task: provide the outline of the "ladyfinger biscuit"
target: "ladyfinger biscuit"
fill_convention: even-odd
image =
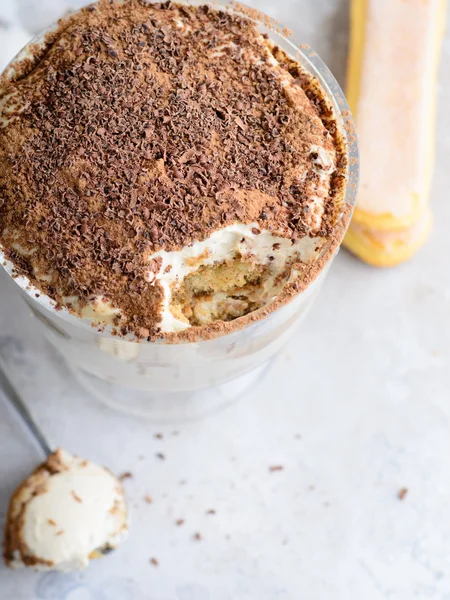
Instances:
[[[417,252],[427,239],[432,227],[432,214],[427,206],[424,211],[411,226],[396,230],[378,230],[361,223],[352,223],[347,233],[345,242],[348,249],[369,264],[379,267],[391,267],[406,261]]]
[[[434,142],[437,70],[445,20],[445,0],[351,0],[351,34],[348,76],[347,97],[355,118],[358,132],[361,160],[360,191],[352,222],[380,231],[414,227],[424,211],[428,201],[434,161]],[[347,240],[346,246],[354,245]]]

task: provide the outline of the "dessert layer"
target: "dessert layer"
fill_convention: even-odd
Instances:
[[[152,269],[149,273],[150,281],[160,283],[164,291],[163,312],[161,327],[163,331],[177,331],[193,325],[202,325],[219,320],[228,321],[246,314],[270,302],[282,289],[287,280],[292,274],[292,265],[299,261],[310,263],[324,243],[322,238],[307,236],[296,241],[274,235],[265,229],[260,229],[256,222],[248,225],[238,224],[228,226],[215,232],[204,241],[194,243],[178,251],[159,251],[151,256]]]
[[[101,2],[65,19],[43,45],[29,49],[29,57],[9,70],[3,79],[0,103],[3,120],[0,129],[0,240],[7,258],[36,286],[62,306],[101,322],[112,322],[122,334],[132,331],[141,337],[176,331],[179,323],[168,324],[168,306],[182,280],[171,286],[165,276],[150,277],[157,256],[184,251],[233,227],[252,226],[290,244],[289,264],[303,258],[297,247],[321,246],[331,236],[341,208],[346,163],[334,118],[321,92],[292,60],[275,47],[246,19],[206,7],[188,7],[170,3],[154,5],[131,0],[121,3]],[[239,259],[234,245],[230,254],[220,257],[221,262]],[[273,249],[274,261],[281,264],[284,256]],[[199,260],[197,268],[211,265]]]

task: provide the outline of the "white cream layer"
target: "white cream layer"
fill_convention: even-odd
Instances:
[[[42,560],[51,562],[54,566],[36,565],[39,570],[54,569],[64,571],[76,570],[86,567],[93,552],[106,546],[114,548],[120,543],[127,530],[125,501],[120,482],[105,468],[71,455],[65,451],[59,451],[62,462],[67,469],[47,478],[44,490],[31,497],[36,490],[30,489],[30,498],[26,503],[21,534],[23,541],[32,555]],[[12,566],[17,567],[24,565],[19,554]]]
[[[163,288],[164,294],[161,328],[163,332],[175,332],[183,330],[190,326],[188,322],[181,320],[174,315],[170,309],[173,291],[182,281],[185,277],[202,267],[232,259],[237,256],[252,258],[259,264],[266,265],[270,264],[273,273],[272,282],[276,279],[276,275],[283,272],[287,263],[297,256],[303,263],[310,263],[316,256],[323,243],[323,239],[318,237],[311,238],[307,236],[294,243],[289,239],[274,235],[266,230],[261,230],[256,222],[248,225],[240,224],[234,224],[214,232],[210,237],[200,242],[196,242],[178,251],[169,252],[162,250],[151,255],[149,259],[161,259],[162,263],[157,273],[149,272],[148,277],[151,282],[159,282]],[[280,292],[274,288],[274,295]]]

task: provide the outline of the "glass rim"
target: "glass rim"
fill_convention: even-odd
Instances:
[[[197,6],[208,4],[213,9],[224,10],[245,18],[256,24],[261,31],[268,34],[271,40],[287,46],[286,53],[306,70],[308,74],[318,81],[320,87],[333,110],[333,115],[345,144],[346,154],[346,182],[343,197],[343,207],[347,206],[349,210],[348,220],[340,238],[334,245],[336,251],[340,246],[349,225],[356,201],[359,179],[359,150],[353,117],[343,91],[329,68],[309,45],[297,42],[294,36],[273,19],[260,11],[235,0],[176,0],[176,3]],[[101,337],[131,343],[141,342],[144,340],[121,338],[112,334],[112,325],[105,325],[103,331],[96,331],[93,320],[76,315],[64,306],[56,308],[57,303],[30,282],[26,276],[15,274],[15,266],[5,255],[0,242],[0,265],[29,298],[33,304],[38,304],[41,308],[79,328],[87,330]],[[42,43],[47,35],[58,28],[59,20],[36,35],[13,57],[0,75],[5,74],[17,63],[29,57],[27,51],[31,46]],[[228,335],[247,328],[259,321],[252,320],[224,334]],[[330,241],[324,246],[313,264],[316,264],[325,253],[330,250]],[[317,277],[321,274],[332,259],[333,253],[318,270]],[[286,301],[262,318],[267,319],[273,313],[285,306]],[[66,12],[62,18],[69,17],[83,8]],[[165,343],[164,337],[168,334],[163,333],[158,343]],[[345,212],[341,212],[336,224],[343,218]],[[200,331],[197,339],[203,340]],[[184,339],[176,343],[188,343]],[[98,2],[92,2],[85,5],[94,5]],[[234,320],[240,321],[249,315]],[[308,287],[314,283],[315,279],[309,283]],[[128,0],[119,0],[121,4]]]

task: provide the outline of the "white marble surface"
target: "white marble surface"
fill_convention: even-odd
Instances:
[[[341,252],[309,318],[276,361],[266,379],[244,399],[219,414],[194,423],[161,427],[112,412],[87,396],[40,337],[26,308],[21,304],[13,282],[0,272],[0,348],[38,421],[53,443],[110,466],[115,472],[132,471],[135,478],[126,481],[132,512],[131,538],[119,551],[75,576],[0,571],[1,600],[271,600],[276,598],[295,600],[375,600],[450,599],[450,267],[450,205],[448,201],[450,140],[450,35],[446,36],[439,88],[438,160],[432,199],[436,222],[430,243],[409,263],[394,270],[374,270]],[[282,0],[253,3],[293,28],[302,40],[313,44],[341,81],[345,70],[347,0]],[[0,520],[10,490],[38,459],[37,453],[0,403]],[[46,18],[43,11],[35,17],[31,0],[19,0],[19,14],[28,28],[41,28]],[[38,4],[52,13],[52,0],[43,0]],[[402,486],[409,490],[403,502],[396,495]],[[270,465],[284,465],[283,471],[269,472]],[[159,560],[158,568],[148,562],[153,556]],[[153,504],[145,503],[146,494],[152,495]],[[192,539],[196,532],[202,533],[202,541]],[[165,434],[162,440],[152,437],[159,432]],[[163,451],[166,461],[154,456]]]

